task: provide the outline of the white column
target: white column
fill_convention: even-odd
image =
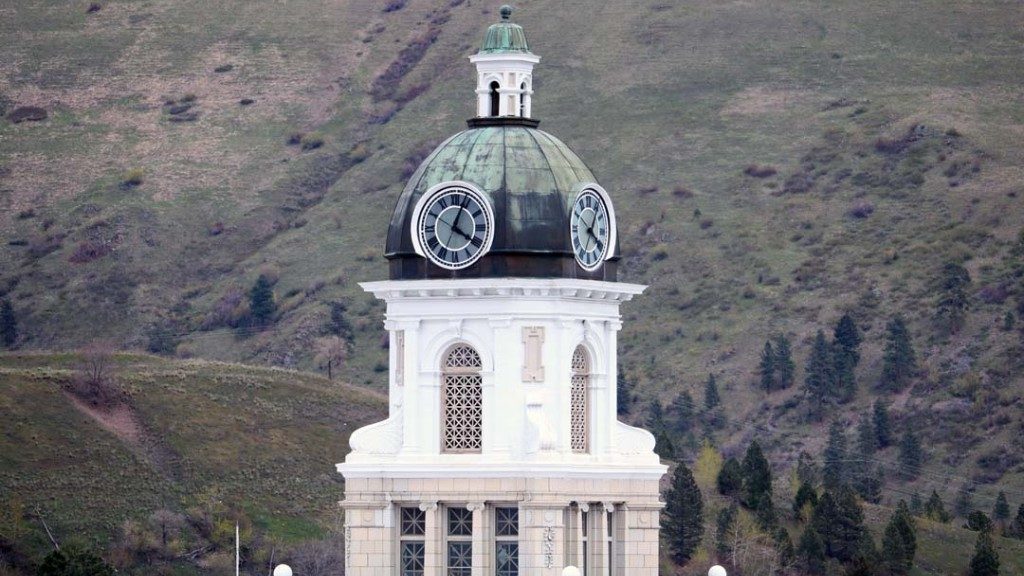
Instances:
[[[436,501],[422,502],[419,507],[425,514],[424,564],[425,576],[443,576],[442,540],[440,530],[442,523],[439,518],[439,509]]]
[[[472,567],[471,572],[472,576],[486,576],[487,572],[486,568],[487,564],[488,552],[487,547],[488,541],[485,523],[484,503],[480,502],[472,502],[467,505],[467,509],[472,512]]]

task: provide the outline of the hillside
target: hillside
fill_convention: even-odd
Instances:
[[[146,527],[156,511],[185,515],[195,535],[184,529],[174,555],[204,548],[204,537],[215,546],[197,557],[211,567],[221,553],[234,552],[219,523],[227,523],[233,538],[234,520],[241,520],[247,533],[246,549],[287,548],[293,543],[320,538],[337,527],[336,502],[342,498],[345,485],[333,467],[348,451],[347,437],[353,429],[383,417],[386,408],[380,396],[298,372],[201,361],[170,361],[147,356],[119,355],[112,358],[111,375],[128,398],[112,409],[79,401],[64,390],[83,363],[78,355],[0,355],[0,503],[0,557],[5,557],[10,544],[22,555],[47,553],[47,528],[63,546],[77,542],[116,554],[126,519]],[[204,521],[215,533],[203,534]]]
[[[621,2],[604,4],[526,0],[514,13],[542,60],[536,71],[534,108],[543,125],[587,160],[616,202],[624,254],[622,279],[651,287],[625,307],[620,358],[640,400],[628,417],[640,421],[651,398],[667,404],[685,389],[701,403],[706,375],[715,373],[723,394],[726,423],[697,430],[732,455],[758,435],[779,470],[788,470],[802,449],[819,457],[832,418],[853,427],[879,395],[885,325],[897,313],[907,318],[922,371],[908,391],[884,397],[899,432],[917,430],[926,449],[924,471],[915,482],[898,482],[896,448],[880,452],[876,462],[889,471],[882,502],[938,490],[949,504],[962,484],[976,484],[977,506],[989,511],[997,490],[1005,490],[1014,508],[1024,500],[1024,335],[1024,252],[1013,250],[1024,224],[1024,99],[1020,91],[1024,15],[1013,3],[924,0],[905,2]],[[10,299],[20,323],[20,348],[61,350],[102,338],[171,355],[316,370],[317,339],[332,334],[352,338],[342,378],[375,390],[384,389],[386,370],[380,307],[356,283],[384,278],[383,233],[404,180],[436,142],[462,128],[473,109],[470,55],[498,7],[477,0],[368,2],[352,0],[272,2],[172,0],[104,1],[91,13],[86,4],[33,0],[0,7],[0,101],[8,114],[22,106],[43,107],[47,120],[0,123],[0,293]],[[799,384],[815,332],[831,330],[846,311],[864,332],[857,396],[816,423],[804,419],[799,387],[766,395],[756,387],[758,356],[767,337],[785,333],[793,343]],[[943,330],[935,320],[944,267],[953,261],[970,274],[965,320],[956,331]],[[268,327],[248,323],[246,295],[260,273],[276,281],[277,315]],[[332,302],[347,308],[332,319]]]

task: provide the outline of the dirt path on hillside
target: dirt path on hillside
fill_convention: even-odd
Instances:
[[[179,456],[156,435],[147,430],[129,404],[122,402],[110,408],[99,408],[92,406],[69,393],[64,394],[76,409],[89,417],[103,429],[112,434],[128,447],[135,455],[154,468],[158,473],[172,480],[179,480]]]

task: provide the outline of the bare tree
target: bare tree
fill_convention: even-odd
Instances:
[[[304,576],[344,576],[344,561],[343,544],[339,538],[330,538],[322,540],[307,542],[292,551],[289,555],[290,562],[296,574],[300,574]]]
[[[99,341],[88,345],[79,352],[80,358],[75,375],[72,379],[69,390],[80,399],[97,407],[108,408],[120,403],[123,399],[123,394],[116,381],[114,352],[115,348],[111,342]]]
[[[325,336],[317,339],[315,345],[316,354],[315,361],[320,365],[326,367],[329,380],[333,380],[333,368],[342,366],[348,355],[348,344],[344,339],[338,336]]]

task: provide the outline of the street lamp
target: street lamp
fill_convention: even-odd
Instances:
[[[281,564],[274,568],[273,576],[293,576],[293,571],[289,566],[285,564]]]
[[[708,576],[727,576],[726,569],[720,565],[715,565],[710,568],[708,572]]]

